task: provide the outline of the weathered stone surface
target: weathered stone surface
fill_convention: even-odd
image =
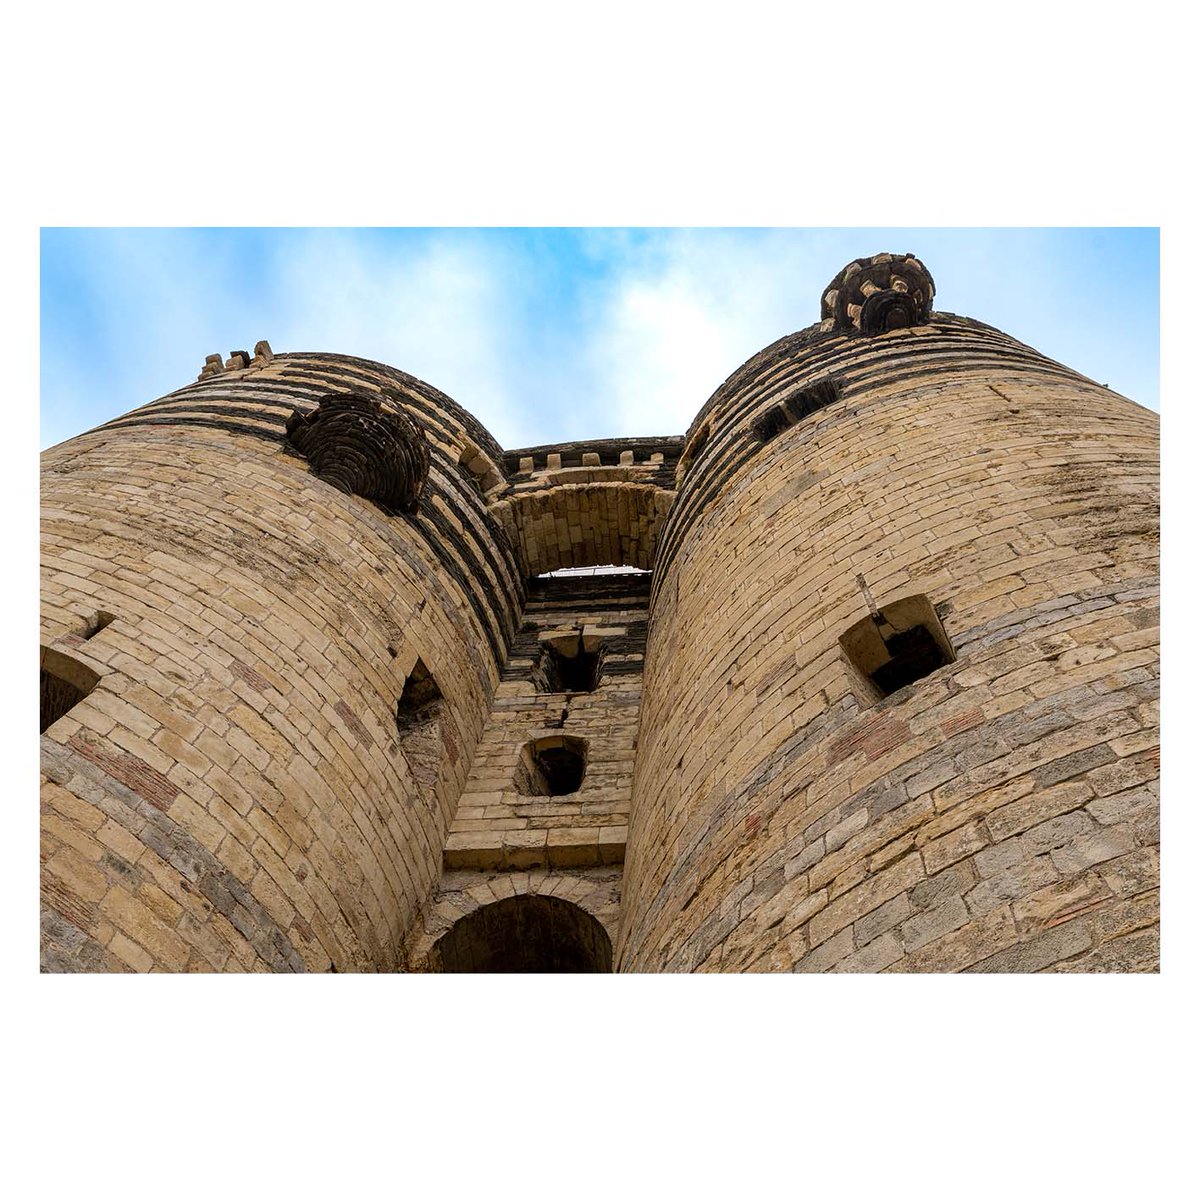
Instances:
[[[1032,973],[1071,958],[1089,948],[1093,942],[1082,922],[1076,921],[1052,929],[1032,939],[1006,949],[968,968],[971,972],[998,973]]]
[[[991,845],[984,822],[974,822],[951,832],[925,845],[922,853],[927,874],[936,875],[950,865]]]
[[[1012,837],[994,846],[980,851],[973,860],[981,876],[987,877],[1065,844],[1074,838],[1093,831],[1093,822],[1084,813],[1074,812],[1041,822],[1019,837]]]
[[[1007,906],[1001,906],[942,936],[910,953],[888,969],[892,971],[901,970],[925,973],[963,970],[1017,941],[1018,935],[1011,911]]]
[[[990,875],[965,894],[966,903],[973,913],[985,912],[1008,900],[1013,899],[1058,879],[1059,875],[1049,855],[1039,856],[1018,860],[1005,869]]]
[[[908,919],[900,929],[906,951],[916,950],[937,938],[960,928],[969,922],[970,916],[966,905],[960,897],[952,896],[937,906]]]
[[[911,904],[907,895],[900,895],[856,922],[854,928],[856,942],[863,947],[906,919],[911,911]]]
[[[1096,868],[1100,876],[1116,895],[1123,896],[1157,888],[1159,875],[1159,852],[1157,846],[1151,846],[1104,862]]]
[[[832,969],[838,963],[848,958],[854,952],[854,942],[852,929],[846,928],[835,936],[824,942],[816,949],[803,957],[793,969],[795,973],[811,973],[822,972]]]
[[[993,840],[999,842],[1023,832],[1042,822],[1084,806],[1093,796],[1092,788],[1084,781],[1057,785],[1037,792],[1031,796],[1003,807],[989,814],[984,821]]]
[[[1064,874],[1074,874],[1094,865],[1124,855],[1137,847],[1137,840],[1132,830],[1125,827],[1118,827],[1083,834],[1065,845],[1051,852],[1050,856],[1056,868]]]
[[[1080,914],[1100,907],[1111,899],[1113,891],[1098,874],[1089,873],[1082,875],[1075,875],[1014,901],[1012,909],[1020,931],[1024,934],[1064,922]]]
[[[869,943],[854,953],[840,960],[832,969],[836,972],[880,972],[903,956],[904,949],[900,939],[894,932],[889,932]]]
[[[909,895],[912,906],[919,911],[934,907],[952,896],[960,896],[974,886],[976,879],[969,862],[961,861],[953,866],[923,880],[913,887]]]
[[[1052,971],[1077,973],[1118,972],[1157,973],[1159,958],[1159,936],[1157,928],[1139,930],[1117,939],[1106,942],[1089,952],[1066,961],[1061,961],[1047,968]]]
[[[1158,796],[1147,787],[1137,787],[1130,790],[1107,795],[1098,798],[1087,805],[1087,812],[1103,825],[1109,825],[1132,820],[1148,812],[1153,813],[1157,812]]]

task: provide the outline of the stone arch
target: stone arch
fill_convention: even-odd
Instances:
[[[496,902],[515,896],[551,896],[569,903],[600,923],[609,939],[614,945],[617,936],[623,868],[620,864],[565,872],[543,868],[486,872],[482,879],[477,871],[446,871],[430,906],[426,911],[422,929],[410,945],[407,957],[409,970],[419,972],[444,971],[434,950],[445,934],[463,919]]]
[[[600,922],[579,905],[554,895],[527,892],[483,905],[456,921],[431,948],[428,963],[430,971],[452,973],[612,973],[612,944],[608,933]]]
[[[675,494],[649,484],[614,482],[608,483],[566,484],[518,495],[494,505],[489,510],[507,525],[527,577],[564,568],[623,564],[645,570],[652,569],[659,528]]]

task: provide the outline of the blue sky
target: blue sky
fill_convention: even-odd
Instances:
[[[883,250],[916,253],[935,276],[935,308],[978,318],[1147,406],[1158,409],[1159,237],[1153,229],[534,229],[43,229],[41,240],[41,446],[50,446],[194,380],[207,353],[246,349],[266,337],[276,351],[326,351],[358,355],[395,365],[435,385],[472,411],[507,448],[586,437],[679,433],[728,374],[769,342],[817,320],[822,287],[851,259]]]

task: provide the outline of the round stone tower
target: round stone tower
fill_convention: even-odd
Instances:
[[[686,437],[674,503],[658,541],[616,970],[637,971],[999,971],[1155,969],[1157,958],[1157,416],[978,321],[932,311],[933,280],[917,258],[884,254],[850,263],[823,293],[820,323],[774,344],[742,366],[701,409]]]
[[[42,936],[44,970],[487,971],[1155,970],[1157,962],[1157,416],[979,322],[933,311],[934,280],[913,256],[881,255],[849,264],[823,293],[820,323],[775,343],[738,370],[701,409],[686,438],[613,439],[503,451],[477,421],[436,389],[384,365],[328,354],[213,354],[197,382],[45,453],[42,501]]]
[[[274,356],[262,342],[255,355],[213,356],[198,382],[44,454],[42,500],[43,946],[47,969],[282,970],[389,970],[403,963],[404,939],[440,875],[444,842],[520,609],[523,585],[512,548],[488,513],[484,484],[501,482],[501,450],[476,421],[435,389],[379,364],[324,354]]]

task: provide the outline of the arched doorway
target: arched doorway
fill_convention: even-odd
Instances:
[[[480,908],[459,920],[434,946],[429,961],[432,971],[452,973],[608,973],[612,971],[612,948],[608,934],[598,920],[573,903],[551,896],[528,894],[506,898]]]

